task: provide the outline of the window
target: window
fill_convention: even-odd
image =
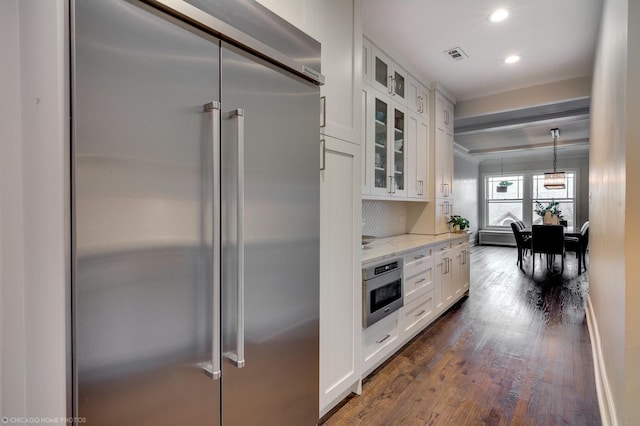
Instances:
[[[521,220],[528,224],[534,224],[543,223],[542,218],[535,213],[535,201],[539,201],[545,206],[553,200],[558,201],[562,215],[568,226],[574,226],[576,214],[575,209],[576,177],[577,173],[573,171],[565,171],[566,179],[566,188],[561,190],[549,190],[544,187],[544,173],[527,173],[505,176],[485,176],[484,181],[485,185],[484,192],[484,228],[505,228],[510,229],[510,223]]]
[[[510,226],[510,223],[523,219],[523,175],[518,176],[497,176],[487,177],[486,182],[486,222],[487,226]]]
[[[543,224],[543,218],[534,212],[535,206],[535,201],[539,201],[544,207],[554,200],[559,202],[559,208],[562,213],[561,219],[567,220],[567,226],[574,226],[575,210],[575,172],[565,172],[566,182],[566,189],[561,189],[549,190],[544,187],[544,174],[533,175],[532,204],[532,224]]]

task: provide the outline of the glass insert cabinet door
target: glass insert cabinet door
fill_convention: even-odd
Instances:
[[[395,194],[399,192],[406,196],[405,181],[405,173],[406,167],[405,154],[406,146],[405,141],[406,113],[400,110],[395,108],[393,110],[394,115],[393,138],[393,175],[391,192]]]
[[[387,160],[388,146],[388,114],[389,104],[376,97],[375,100],[375,116],[374,125],[375,139],[374,144],[375,148],[374,169],[374,185],[375,189],[380,190],[384,193],[388,192],[390,182],[388,170],[389,165]]]
[[[374,87],[393,97],[397,97],[398,102],[405,103],[406,101],[406,83],[405,73],[392,62],[390,58],[389,58],[381,52],[376,49],[374,51],[374,62],[373,66],[374,70]]]
[[[373,128],[374,142],[373,186],[372,190],[373,194],[389,196],[406,196],[406,142],[405,138],[406,128],[406,112],[383,97],[377,95],[374,99],[374,124]]]

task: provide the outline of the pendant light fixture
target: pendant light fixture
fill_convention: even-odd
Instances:
[[[557,139],[559,136],[559,128],[555,128],[551,130],[551,134],[553,138],[553,172],[548,172],[544,173],[544,187],[547,189],[566,189],[565,180],[565,172],[557,172]]]

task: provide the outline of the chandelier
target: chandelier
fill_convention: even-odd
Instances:
[[[557,139],[559,135],[559,129],[555,128],[551,130],[551,134],[553,138],[553,172],[548,172],[544,173],[544,187],[547,189],[565,189],[565,172],[557,172]]]

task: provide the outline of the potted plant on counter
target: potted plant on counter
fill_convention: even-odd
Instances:
[[[450,225],[450,229],[454,232],[465,232],[468,228],[470,223],[469,220],[461,216],[457,215],[452,215],[449,220],[448,223]]]

